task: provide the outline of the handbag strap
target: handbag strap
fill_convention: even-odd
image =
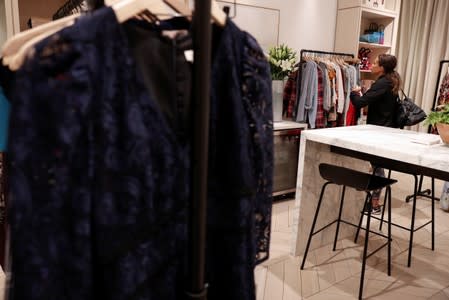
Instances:
[[[404,97],[405,98],[409,98],[405,93],[402,88],[400,90],[402,93]]]

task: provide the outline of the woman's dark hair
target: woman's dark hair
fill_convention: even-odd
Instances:
[[[394,94],[398,94],[400,87],[401,89],[401,84],[402,84],[400,76],[395,70],[397,64],[397,60],[395,56],[387,54],[380,54],[378,57],[378,65],[384,68],[385,77],[386,77],[391,81],[393,85],[393,89],[392,90]]]

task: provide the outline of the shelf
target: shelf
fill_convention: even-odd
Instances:
[[[335,35],[334,50],[338,52],[359,54],[357,53],[362,47],[371,49],[370,61],[373,62],[374,58],[381,54],[395,54],[396,48],[397,32],[399,23],[399,13],[401,0],[377,0],[377,2],[386,4],[376,9],[370,5],[376,0],[338,0],[337,21]],[[373,22],[379,26],[383,26],[383,38],[384,44],[361,42],[360,38],[372,25]],[[363,74],[366,76],[370,74]]]
[[[361,73],[372,73],[372,70],[360,70]]]
[[[383,9],[378,9],[366,7],[362,6],[362,17],[370,19],[378,19],[393,18],[397,17],[397,13],[396,12]]]
[[[300,123],[291,121],[283,120],[284,121],[274,122],[273,123],[275,132],[276,130],[295,129],[307,129],[308,125],[307,123]]]
[[[366,48],[370,48],[385,49],[389,49],[392,47],[389,45],[383,44],[371,43],[363,42],[359,42],[359,46],[362,46]]]

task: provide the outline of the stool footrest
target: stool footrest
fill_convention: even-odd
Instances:
[[[388,236],[383,234],[384,233],[380,233],[375,231],[369,230],[369,232],[385,238],[388,239]],[[344,220],[341,220],[339,221],[348,225],[355,226],[353,227],[358,227],[358,225],[352,223]],[[363,227],[359,228],[366,231],[366,228]]]
[[[411,231],[411,229],[407,227],[400,225],[396,223],[391,222],[391,225],[402,229],[404,230]],[[429,221],[414,229],[414,232],[432,223],[432,220]],[[371,218],[381,221],[382,221],[382,219],[376,216],[371,215]],[[367,212],[363,212],[364,215],[367,215]],[[361,229],[363,229],[362,227]]]
[[[329,227],[338,221],[339,220],[334,220],[334,221],[324,226],[318,230],[317,230],[311,234],[312,236],[316,234]]]
[[[373,255],[386,246],[391,242],[391,240],[386,242],[385,243],[372,252],[365,257],[368,258]]]

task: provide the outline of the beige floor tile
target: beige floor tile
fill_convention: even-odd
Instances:
[[[256,266],[255,271],[255,275],[254,273],[256,285],[256,299],[260,300],[264,300],[265,288],[267,271],[267,267]]]
[[[284,275],[284,262],[279,263],[275,264],[268,267],[266,276],[265,291],[264,300],[277,300],[282,299],[283,295]]]
[[[429,298],[429,300],[447,300],[449,299],[449,295],[444,293],[443,291],[442,291],[438,293]]]
[[[283,296],[282,300],[302,300],[301,283],[301,275],[300,266],[295,258],[291,258],[284,261],[284,279]]]
[[[292,212],[294,205],[293,200],[282,204],[276,211],[280,212],[280,216],[289,220],[287,224],[276,219],[277,229],[273,230],[272,247],[274,254],[264,265],[269,267],[266,272],[264,298],[261,297],[259,291],[257,300],[277,299],[310,299],[314,300],[327,299],[340,299],[344,300],[357,299],[360,277],[364,235],[362,231],[357,244],[353,242],[352,237],[339,240],[337,246],[337,251],[332,251],[332,245],[327,245],[309,252],[305,270],[298,270],[303,257],[289,257],[289,249],[291,241]],[[399,300],[405,299],[418,300],[430,299],[432,300],[449,299],[449,250],[449,214],[441,211],[436,202],[436,232],[435,251],[430,250],[431,242],[430,224],[414,233],[412,268],[407,267],[409,232],[393,226],[392,231],[393,238],[392,247],[392,276],[386,275],[386,248],[381,250],[368,259],[365,281],[364,299]],[[408,227],[410,223],[412,204],[403,201],[413,188],[405,185],[411,182],[411,176],[399,174],[400,181],[397,186],[397,190],[393,189],[392,217],[394,221]],[[422,224],[430,218],[430,199],[423,198],[417,200],[417,214],[416,224]],[[370,234],[370,251],[385,240]],[[280,262],[283,269],[283,279],[282,292],[280,281]],[[380,221],[372,220],[372,230],[377,228]],[[386,225],[381,232],[386,233]],[[284,212],[288,210],[288,218]],[[259,274],[259,278],[264,277]]]
[[[300,276],[301,282],[301,286],[302,296],[305,297],[318,293],[320,290],[319,281],[319,277],[317,272],[316,263],[315,253],[316,252],[312,251],[308,254],[304,270],[301,270]]]
[[[442,291],[442,292],[448,296],[448,300],[449,298],[449,287],[448,287],[446,288]]]
[[[355,277],[351,277],[347,279],[340,282],[325,290],[310,296],[305,299],[315,300],[326,299],[354,299],[358,299],[359,283],[359,279]]]

